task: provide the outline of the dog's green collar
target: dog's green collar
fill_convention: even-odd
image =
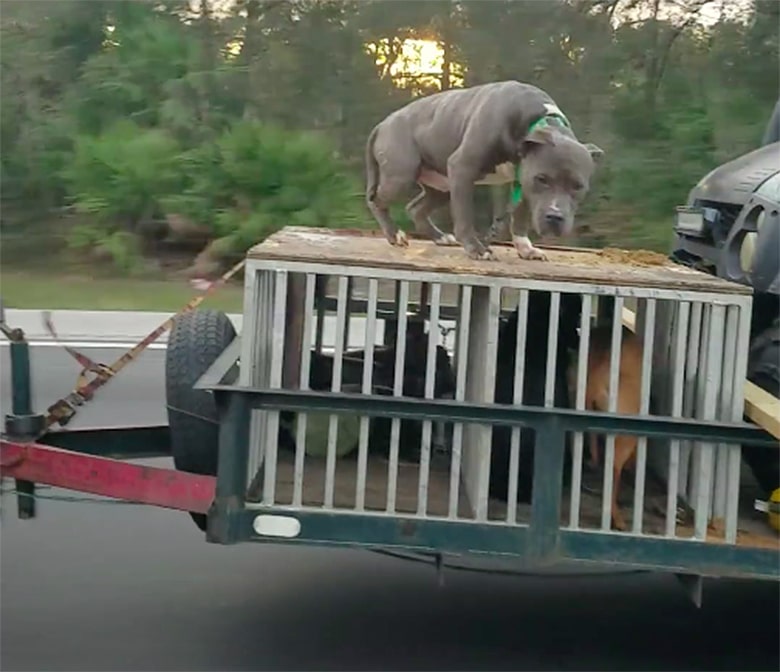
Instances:
[[[528,130],[528,136],[537,129],[555,126],[570,128],[569,120],[562,113],[556,112],[545,115],[532,123]],[[518,161],[515,165],[515,177],[512,190],[511,201],[513,207],[515,207],[522,201],[522,188],[520,180],[521,163]]]

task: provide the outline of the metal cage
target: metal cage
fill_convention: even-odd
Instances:
[[[239,344],[199,384],[216,392],[223,415],[217,494],[211,540],[246,538],[407,547],[442,552],[616,561],[634,565],[679,566],[680,551],[704,573],[727,573],[734,549],[749,556],[755,575],[776,577],[778,540],[745,498],[740,447],[756,434],[741,423],[752,297],[747,289],[648,255],[553,248],[548,262],[521,262],[510,248],[497,245],[498,262],[472,262],[459,250],[412,239],[409,249],[392,248],[379,235],[288,227],[251,250],[246,263],[243,332]],[[584,409],[591,329],[605,325],[610,335],[608,409]],[[618,414],[620,345],[634,331],[642,345],[639,414]],[[614,530],[611,513],[616,436],[638,436],[632,471],[622,475],[619,506],[627,513],[628,529]],[[598,471],[582,459],[591,436],[605,436],[605,449]],[[238,359],[238,383],[224,385],[224,371]]]

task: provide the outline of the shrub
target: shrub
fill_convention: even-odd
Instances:
[[[328,142],[313,134],[288,131],[272,125],[254,121],[242,121],[234,125],[213,142],[180,155],[180,171],[187,176],[188,184],[182,193],[169,196],[164,202],[166,211],[181,214],[210,227],[220,242],[217,248],[233,254],[243,253],[247,248],[287,225],[361,227],[367,223],[360,187],[344,169]]]
[[[82,135],[76,139],[72,164],[63,171],[73,203],[79,211],[93,214],[111,230],[127,229],[134,230],[138,224],[159,214],[161,198],[178,190],[182,182],[179,160],[180,149],[174,139],[161,130],[143,129],[128,121],[121,121],[99,136]]]

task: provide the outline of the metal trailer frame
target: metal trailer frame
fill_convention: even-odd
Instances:
[[[35,517],[35,482],[207,515],[206,541],[229,545],[247,541],[392,549],[441,559],[461,557],[546,567],[568,562],[672,572],[683,575],[780,580],[780,545],[752,546],[737,543],[740,445],[776,445],[778,441],[756,426],[743,422],[740,383],[744,378],[745,358],[725,362],[713,334],[725,331],[725,347],[734,349],[749,327],[750,297],[702,292],[671,313],[660,305],[662,298],[680,299],[684,291],[645,290],[622,286],[452,275],[442,272],[333,266],[323,262],[253,258],[250,252],[245,279],[244,337],[233,341],[194,387],[213,392],[219,415],[219,462],[216,477],[130,464],[123,460],[169,454],[168,426],[52,431],[36,439],[42,416],[31,408],[29,346],[19,331],[10,346],[13,404],[0,445],[0,470],[17,481],[19,516]],[[455,399],[432,399],[434,337],[428,336],[425,398],[371,394],[370,374],[364,374],[360,391],[341,391],[335,374],[332,390],[307,390],[308,356],[323,344],[319,329],[311,340],[313,315],[323,316],[328,302],[316,301],[318,275],[337,275],[335,362],[341,362],[349,330],[351,278],[369,278],[368,315],[380,308],[376,281],[384,274],[398,283],[402,303],[409,301],[409,282],[429,283],[430,323],[446,312],[441,302],[441,283],[460,285],[460,312],[472,310],[482,316],[460,323],[455,339],[468,340],[470,329],[483,330],[481,347],[493,347],[483,324],[497,324],[500,305],[499,285],[518,289],[521,307],[535,287],[552,293],[549,335],[555,339],[561,292],[589,293],[612,304],[613,346],[619,342],[626,295],[645,301],[636,323],[648,339],[658,338],[676,321],[675,339],[666,345],[666,357],[679,358],[685,349],[692,354],[667,377],[669,408],[657,415],[648,415],[650,378],[643,375],[642,413],[637,416],[584,410],[580,391],[574,409],[552,407],[552,389],[545,389],[545,406],[467,400],[461,374]],[[355,506],[347,510],[333,506],[335,419],[345,414],[423,422],[419,493],[427,488],[422,472],[430,469],[432,427],[437,421],[455,425],[455,442],[462,441],[466,425],[528,427],[536,430],[536,451],[530,519],[521,524],[508,506],[505,520],[488,520],[486,504],[476,504],[473,519],[461,520],[451,507],[446,516],[431,516],[420,503],[417,512],[369,511],[360,492],[365,490],[366,439],[362,419]],[[605,476],[601,529],[587,529],[579,524],[577,495],[571,497],[569,525],[561,524],[563,511],[561,478],[565,455],[564,434],[575,433],[575,465],[581,459],[583,432],[619,433],[639,436],[635,501],[639,509],[630,532],[615,532],[609,528],[608,494],[612,481]],[[275,503],[277,443],[266,439],[278,431],[280,411],[298,412],[298,428],[308,412],[330,413],[325,502],[318,506],[305,506],[297,478],[291,503]],[[668,469],[670,479],[665,534],[642,534],[641,504],[652,439],[670,442]],[[688,538],[674,535],[678,480],[685,490],[681,453],[694,447],[698,477],[693,479],[694,531]],[[375,319],[368,316],[365,359],[372,357],[376,331]],[[707,527],[712,515],[725,517],[725,532],[714,540]],[[406,328],[407,307],[392,305],[399,336]],[[617,375],[613,353],[609,408],[615,409]],[[397,468],[398,431],[393,431],[390,463]],[[296,442],[296,475],[303,464],[303,440]],[[614,457],[614,441],[607,440],[605,475]],[[699,333],[686,344],[690,328],[705,333],[704,348],[697,348]],[[587,325],[594,308],[587,299],[580,324]],[[699,418],[683,417],[685,404],[697,406]],[[486,481],[480,477],[474,487],[486,497]],[[517,465],[517,439],[513,429],[512,462]],[[493,380],[489,365],[483,382],[488,390]],[[643,357],[643,374],[648,374],[652,357]],[[481,300],[464,302],[462,297],[480,293]],[[580,340],[580,355],[587,352],[587,337]],[[257,498],[248,496],[252,484],[259,485]],[[396,374],[405,355],[396,353]],[[581,464],[572,477],[579,487]],[[234,375],[238,366],[239,382],[226,384]],[[472,434],[484,449],[484,435]],[[290,366],[290,351],[300,358]],[[547,371],[556,364],[548,355]],[[703,376],[691,375],[701,365]],[[586,366],[578,366],[579,382]],[[457,362],[459,375],[467,367]]]

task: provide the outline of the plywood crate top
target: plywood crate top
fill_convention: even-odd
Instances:
[[[246,255],[249,260],[269,260],[405,271],[442,273],[467,276],[525,279],[556,282],[577,282],[594,284],[702,291],[726,294],[751,294],[751,289],[674,263],[664,255],[643,250],[626,250],[607,248],[602,250],[538,245],[548,256],[547,262],[520,259],[511,244],[495,243],[490,247],[498,258],[494,261],[469,260],[461,246],[444,247],[411,235],[409,247],[401,248],[390,245],[381,233],[372,231],[299,227],[286,227],[250,249]]]

